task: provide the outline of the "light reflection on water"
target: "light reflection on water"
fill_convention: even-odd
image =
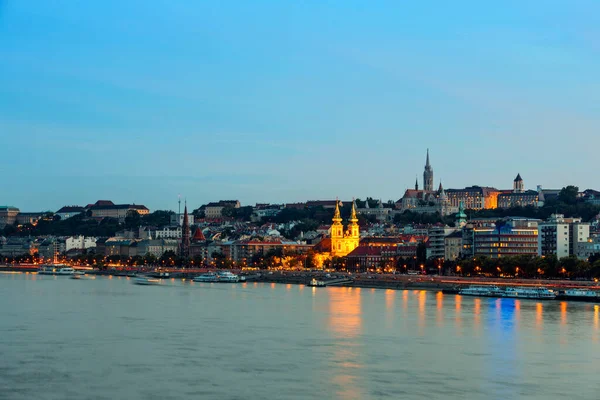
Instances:
[[[171,279],[160,287],[135,286],[129,279],[99,277],[95,280],[71,280],[67,278],[1,274],[0,288],[5,304],[0,310],[0,398],[18,399],[87,398],[275,398],[282,399],[313,398],[353,399],[390,398],[498,399],[502,398],[549,399],[596,399],[600,389],[595,375],[600,368],[600,306],[594,304],[466,297],[433,292],[381,290],[339,287],[323,288],[255,283],[237,284],[203,284]]]

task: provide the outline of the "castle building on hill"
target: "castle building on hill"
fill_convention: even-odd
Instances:
[[[339,202],[336,202],[335,212],[332,221],[330,238],[331,240],[331,255],[335,257],[344,257],[358,247],[360,239],[358,220],[356,213],[356,209],[354,201],[352,205],[351,215],[348,223],[346,231],[343,226],[339,206]]]
[[[423,190],[419,189],[418,179],[415,183],[415,188],[406,190],[402,198],[395,203],[396,208],[402,212],[407,211],[422,213],[439,213],[443,216],[452,214],[458,212],[458,205],[452,205],[448,197],[447,193],[442,186],[441,181],[438,190],[433,190],[434,178],[433,169],[430,163],[429,151],[427,149],[426,162],[423,174]]]

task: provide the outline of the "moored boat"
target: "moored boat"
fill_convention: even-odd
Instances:
[[[326,283],[323,281],[318,280],[315,278],[313,278],[308,284],[308,286],[315,287],[326,287]]]
[[[240,281],[240,279],[238,275],[234,274],[229,271],[219,271],[216,273],[217,277],[217,281],[220,282],[229,282],[236,283]]]
[[[465,288],[461,288],[458,292],[458,294],[463,295],[469,296],[492,297],[503,297],[505,291],[497,286],[493,285],[472,285]]]
[[[191,279],[195,282],[218,282],[217,275],[213,272],[209,272],[202,274]]]
[[[512,298],[536,299],[541,300],[554,300],[557,296],[557,292],[551,289],[548,289],[544,287],[508,287],[505,291],[503,297]]]
[[[37,271],[38,275],[48,275],[65,276],[69,276],[74,275],[75,271],[72,267],[64,264],[46,264],[41,266]]]
[[[559,292],[556,298],[560,300],[579,301],[600,302],[600,296],[599,292],[593,290],[583,289],[569,289]]]

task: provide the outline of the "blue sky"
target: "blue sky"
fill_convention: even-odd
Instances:
[[[153,209],[175,208],[179,192],[194,207],[211,200],[238,198],[245,204],[370,196],[395,200],[422,175],[426,148],[430,148],[436,187],[440,179],[446,188],[477,184],[508,188],[519,171],[528,188],[575,186],[600,188],[597,159],[600,137],[600,3],[596,1],[418,1],[147,1],[34,1],[0,0],[0,140],[3,149],[0,161],[0,202],[28,211],[56,209],[65,204],[87,204],[98,199],[142,203]]]

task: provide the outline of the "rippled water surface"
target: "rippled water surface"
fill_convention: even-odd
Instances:
[[[133,285],[128,278],[106,277],[84,280],[16,274],[1,274],[0,285],[0,399],[331,399],[600,399],[600,308],[595,304],[499,299],[479,299],[421,291],[403,291],[345,288],[311,288],[293,285],[257,284],[201,284],[171,280],[161,287]]]

